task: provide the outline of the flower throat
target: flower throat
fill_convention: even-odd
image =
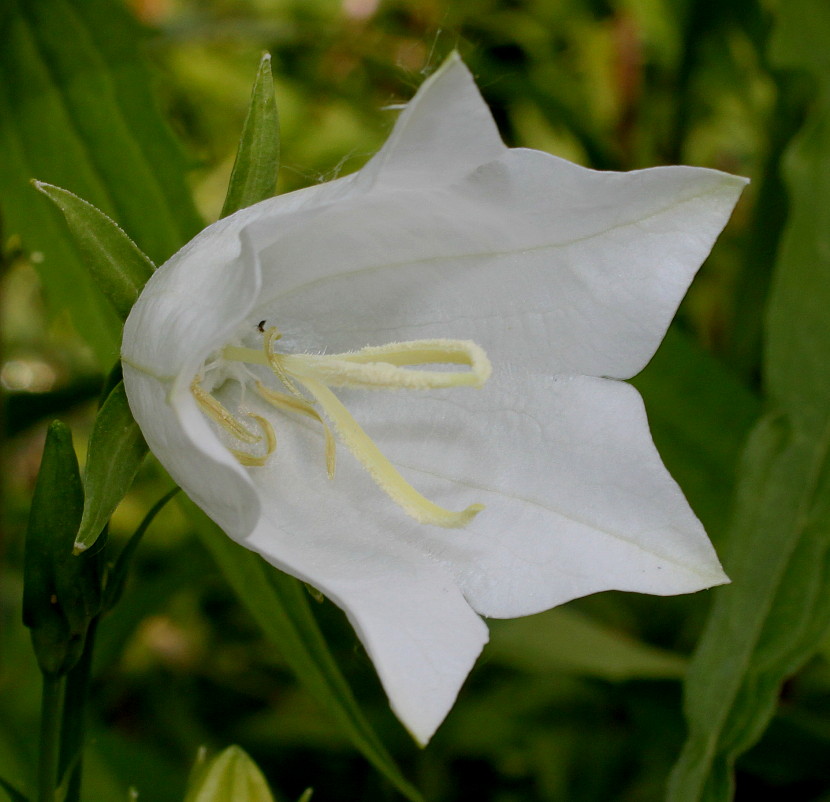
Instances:
[[[326,466],[330,479],[335,475],[336,439],[326,420],[330,422],[338,439],[347,446],[381,489],[408,514],[419,522],[451,528],[462,527],[484,508],[482,504],[474,504],[457,513],[432,503],[409,484],[355,420],[330,388],[391,389],[434,389],[466,386],[481,387],[491,375],[491,365],[483,349],[471,341],[444,339],[405,341],[363,348],[358,351],[328,355],[306,354],[286,354],[275,351],[274,344],[282,337],[276,327],[266,329],[260,324],[263,335],[262,350],[228,345],[219,353],[222,361],[267,366],[289,392],[271,389],[256,379],[253,387],[259,397],[281,412],[300,414],[318,421],[324,429]],[[276,448],[276,437],[270,421],[261,415],[247,411],[241,413],[255,422],[262,433],[256,435],[204,388],[197,376],[190,388],[203,412],[235,439],[250,446],[264,447],[265,453],[260,456],[241,449],[230,449],[238,461],[245,466],[263,466]],[[469,370],[449,371],[413,367],[430,364],[465,365]]]

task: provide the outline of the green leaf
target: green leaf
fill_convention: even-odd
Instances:
[[[536,673],[556,672],[596,677],[611,681],[622,681],[639,678],[662,679],[677,679],[683,676],[686,664],[684,657],[640,642],[567,608],[558,608],[533,616],[507,621],[491,621],[491,642],[486,648],[486,655],[489,660],[521,670]]]
[[[365,719],[329,650],[308,605],[308,593],[301,582],[269,566],[257,555],[247,550],[227,537],[190,502],[182,500],[199,535],[234,590],[268,638],[275,643],[298,677],[312,695],[329,713],[364,756],[406,797],[414,802],[421,802],[421,795],[403,776]]]
[[[12,802],[30,802],[29,798],[26,796],[5,779],[0,776],[0,786],[6,793],[11,801]]]
[[[69,428],[59,421],[54,421],[48,429],[41,465],[32,500],[25,548],[23,622],[30,629],[34,648],[42,672],[57,676],[68,671],[80,657],[89,623],[100,607],[100,569],[96,554],[89,553],[82,558],[73,556],[72,547],[83,509],[83,492],[78,465]]]
[[[816,653],[830,624],[830,407],[830,314],[830,163],[830,84],[826,67],[830,62],[830,14],[823,0],[799,0],[778,6],[778,28],[773,56],[783,66],[799,66],[816,72],[818,94],[806,126],[789,147],[785,160],[785,179],[792,207],[782,240],[767,313],[765,374],[770,410],[752,434],[743,459],[733,522],[723,562],[734,583],[717,591],[711,615],[688,673],[686,703],[689,737],[670,781],[670,802],[724,802],[733,796],[733,762],[759,739],[774,714],[782,682]]]
[[[138,425],[135,421],[130,410],[123,382],[119,382],[109,395],[97,415],[90,438],[84,476],[85,499],[82,519],[75,540],[75,550],[82,553],[95,542],[131,485],[148,449]]]
[[[673,802],[718,802],[732,798],[732,769],[735,759],[759,738],[774,712],[781,683],[817,649],[830,617],[830,596],[825,592],[830,575],[830,545],[827,534],[830,521],[830,473],[827,459],[828,431],[819,440],[792,429],[784,415],[769,415],[757,427],[745,452],[733,526],[723,563],[734,584],[717,592],[710,618],[688,672],[685,703],[690,735],[672,775],[669,798]]]
[[[726,525],[724,513],[731,503],[738,460],[748,434],[760,414],[761,402],[713,357],[692,342],[687,336],[672,327],[650,363],[632,382],[643,395],[654,440],[666,465],[687,496],[691,505],[715,541],[720,540]]]
[[[101,211],[69,191],[38,181],[32,181],[35,188],[48,197],[62,212],[78,247],[85,258],[86,265],[101,290],[122,320],[126,318],[155,267],[149,259],[117,225]]]
[[[249,108],[244,124],[221,216],[225,216],[273,196],[279,168],[280,145],[279,122],[271,70],[271,58],[268,53],[262,57],[253,88]]]
[[[120,331],[118,318],[97,290],[57,210],[29,185],[33,177],[64,188],[86,199],[122,226],[153,261],[159,264],[202,228],[184,180],[185,161],[159,113],[139,51],[140,31],[121,4],[103,0],[6,0],[0,13],[3,45],[0,49],[0,192],[5,235],[18,234],[38,269],[53,309],[68,309],[74,324],[106,369],[117,356]]]

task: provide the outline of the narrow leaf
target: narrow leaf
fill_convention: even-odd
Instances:
[[[279,167],[280,145],[279,122],[271,70],[271,57],[266,53],[261,60],[253,88],[249,107],[245,121],[221,216],[225,216],[273,196]]]
[[[275,643],[299,679],[339,725],[355,746],[403,795],[414,802],[421,802],[421,795],[403,776],[364,717],[327,646],[308,605],[308,595],[302,583],[268,566],[259,556],[235,543],[213,524],[189,500],[183,499],[183,503],[203,543],[211,553],[231,586],[268,638]]]
[[[673,772],[668,799],[674,802],[724,802],[732,798],[734,760],[760,737],[775,709],[781,683],[817,649],[830,616],[830,596],[825,592],[830,575],[830,545],[827,534],[830,517],[830,474],[827,461],[828,431],[817,444],[813,438],[793,431],[784,416],[766,417],[753,434],[744,457],[733,526],[723,563],[734,584],[718,591],[708,623],[688,672],[685,706],[689,729],[687,744]]]
[[[816,77],[817,98],[806,126],[789,147],[784,162],[791,212],[783,235],[767,313],[765,376],[771,410],[754,430],[743,459],[733,521],[723,562],[734,583],[717,591],[711,615],[688,674],[685,704],[690,736],[671,777],[668,799],[672,802],[727,802],[734,793],[734,761],[761,737],[775,711],[782,683],[818,650],[830,623],[830,409],[830,314],[830,165],[826,159],[830,144],[830,15],[823,0],[794,0],[777,8],[778,27],[773,54],[780,66],[804,68]]]
[[[119,382],[110,394],[97,415],[90,438],[84,477],[85,498],[82,518],[75,542],[75,551],[82,552],[89,548],[97,539],[114,511],[129,489],[148,449],[138,426],[135,422],[130,411],[123,382]]]
[[[26,796],[5,779],[0,776],[0,788],[2,788],[8,796],[11,802],[30,802],[29,798]]]
[[[75,326],[91,347],[105,370],[117,356],[120,331],[118,318],[95,286],[57,210],[29,186],[33,177],[65,188],[86,199],[122,226],[153,261],[159,264],[201,229],[185,179],[186,161],[161,116],[139,48],[142,33],[123,5],[106,0],[6,0],[2,5],[2,46],[0,52],[0,202],[5,236],[19,234],[25,251],[32,255],[52,310],[68,311]]]
[[[154,270],[154,265],[116,223],[95,207],[67,190],[38,181],[33,181],[34,186],[58,206],[65,218],[70,231],[96,283],[122,320],[126,318],[146,282]]]
[[[611,681],[622,681],[632,679],[680,679],[684,674],[686,662],[682,656],[648,645],[614,630],[586,616],[565,608],[557,608],[534,616],[506,621],[491,621],[491,641],[486,648],[485,654],[490,661],[525,671],[543,674],[554,672],[596,677]]]
[[[643,395],[654,440],[669,471],[678,482],[715,543],[723,536],[727,523],[724,514],[731,502],[739,458],[747,437],[761,410],[760,400],[744,386],[712,356],[704,351],[680,331],[672,327],[649,365],[632,381]]]

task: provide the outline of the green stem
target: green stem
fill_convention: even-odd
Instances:
[[[43,681],[40,731],[38,785],[38,802],[54,802],[58,778],[59,737],[60,730],[63,678],[52,674],[43,674]]]
[[[92,619],[87,632],[83,653],[79,661],[67,675],[65,697],[60,732],[60,755],[59,770],[61,778],[68,775],[65,802],[79,802],[82,773],[82,759],[86,726],[86,707],[92,668],[92,660],[99,617]]]

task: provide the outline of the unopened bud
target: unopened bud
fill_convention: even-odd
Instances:
[[[231,799],[235,802],[275,802],[266,781],[260,770],[249,756],[239,747],[231,746],[201,766],[197,765],[190,782],[185,802],[226,802]]]

